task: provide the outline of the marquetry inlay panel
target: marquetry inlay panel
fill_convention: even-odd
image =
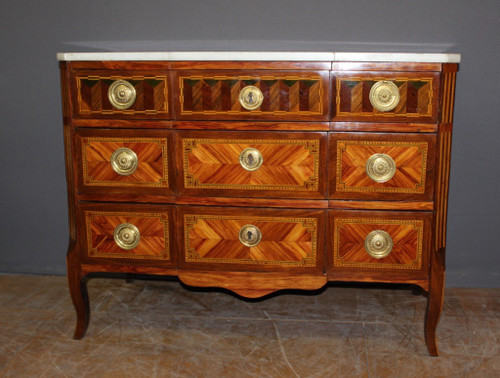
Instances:
[[[183,148],[184,188],[218,189],[271,190],[318,191],[320,152],[320,140],[268,139],[218,139],[196,138],[183,138]],[[240,154],[247,148],[253,148],[259,151],[263,159],[262,165],[255,170],[251,171],[244,169],[240,163]]]
[[[314,75],[276,75],[272,74],[249,76],[218,74],[210,75],[200,75],[180,76],[178,80],[180,101],[180,115],[215,115],[219,114],[238,115],[258,114],[277,115],[323,115],[325,90],[322,77]],[[263,98],[262,105],[256,109],[250,111],[243,108],[239,100],[240,91],[246,86],[255,86],[262,92]]]
[[[341,192],[368,192],[391,193],[424,193],[426,188],[426,176],[428,152],[429,146],[427,142],[395,141],[353,140],[338,140],[337,145],[336,176],[336,191]],[[394,176],[386,182],[377,182],[370,178],[365,167],[368,159],[375,154],[386,154],[394,160],[396,168]]]
[[[338,217],[334,218],[333,251],[333,268],[391,269],[418,270],[422,269],[422,263],[424,224],[424,220],[412,219],[405,220],[401,219],[394,220],[381,218],[350,218]],[[374,230],[381,230],[390,235],[393,243],[392,251],[385,258],[375,258],[368,254],[365,248],[365,238]]]
[[[354,119],[387,118],[387,120],[398,118],[416,119],[416,118],[429,120],[435,116],[435,106],[436,101],[434,77],[413,77],[402,74],[391,76],[366,76],[354,74],[352,76],[348,75],[343,75],[336,78],[336,85],[337,91],[335,99],[336,112],[335,116],[340,119],[345,118]],[[400,98],[394,109],[387,111],[379,111],[375,109],[370,101],[370,90],[378,81],[389,81],[395,84],[399,91]]]
[[[86,238],[87,240],[87,253],[89,257],[95,257],[125,259],[152,260],[170,260],[170,252],[168,228],[168,214],[164,213],[120,212],[94,211],[85,211]],[[116,227],[125,223],[129,223],[136,227],[140,233],[140,239],[139,244],[135,248],[128,250],[123,249],[118,246],[114,239],[114,232]]]
[[[77,98],[78,111],[80,115],[147,115],[164,114],[168,113],[168,95],[167,76],[157,75],[146,76],[141,75],[133,76],[95,75],[76,76]],[[110,85],[117,80],[125,80],[131,84],[135,89],[136,93],[136,98],[133,104],[130,108],[121,110],[113,107],[108,97],[108,92]]]
[[[437,163],[436,198],[436,228],[435,243],[436,249],[444,248],[446,244],[447,210],[448,204],[449,177],[450,173],[451,150],[453,113],[455,90],[456,72],[447,72],[442,74],[442,96],[443,108],[441,116],[441,122],[439,126],[438,144],[439,158]]]
[[[158,138],[96,137],[81,137],[81,143],[83,186],[89,186],[112,187],[147,187],[168,188],[168,157],[167,138]],[[114,151],[120,148],[128,148],[136,154],[138,163],[137,168],[132,174],[126,175],[121,175],[114,171],[110,160]]]
[[[186,262],[195,263],[226,264],[247,264],[290,267],[317,267],[317,257],[318,219],[305,217],[277,217],[234,215],[184,214],[184,257]],[[251,247],[245,246],[239,239],[240,230],[247,224],[257,226],[262,235],[260,242],[256,245]]]

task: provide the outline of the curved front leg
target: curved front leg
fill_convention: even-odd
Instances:
[[[79,261],[78,254],[78,248],[76,243],[71,243],[68,249],[67,258],[67,272],[69,285],[69,289],[73,304],[76,311],[77,319],[76,328],[73,337],[75,339],[82,339],[87,329],[90,318],[90,309],[85,276],[84,278]]]
[[[431,258],[431,275],[427,309],[425,319],[425,338],[428,351],[431,356],[438,356],[439,354],[436,337],[436,331],[439,321],[443,305],[444,295],[444,282],[445,278],[444,255],[444,248],[435,252]]]

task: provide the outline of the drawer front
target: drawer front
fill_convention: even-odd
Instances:
[[[167,131],[158,132],[154,131],[142,131],[139,135],[136,131],[128,130],[121,130],[119,134],[113,131],[79,130],[76,135],[76,147],[78,167],[77,171],[79,188],[79,193],[107,193],[136,194],[140,193],[149,194],[168,194],[172,193],[169,174],[170,161],[169,157],[171,133]]]
[[[182,162],[182,175],[178,175],[181,180],[178,184],[184,194],[195,195],[253,197],[277,197],[318,198],[325,197],[325,168],[322,162],[326,161],[326,133],[296,133],[258,132],[251,133],[237,132],[180,132],[178,143],[178,160]]]
[[[330,133],[330,166],[329,177],[331,198],[344,199],[431,200],[433,195],[433,183],[436,139],[434,135],[424,134],[381,134],[359,133]]]
[[[180,211],[183,224],[183,235],[181,265],[187,268],[200,269],[206,268],[222,270],[253,271],[270,271],[277,270],[322,272],[323,252],[322,246],[325,211],[279,210],[243,208],[181,207]]]
[[[251,119],[328,120],[329,108],[329,71],[304,72],[284,71],[217,71],[205,70],[203,71],[177,71],[175,75],[177,115],[179,119]]]
[[[336,92],[334,99],[334,120],[343,121],[373,121],[400,122],[437,122],[439,83],[439,74],[432,72],[427,73],[413,72],[333,72],[333,79]]]
[[[428,268],[428,254],[432,214],[427,212],[329,211],[329,228],[331,237],[329,239],[329,269],[334,271],[347,272],[363,271],[367,279],[372,274],[382,273],[384,280],[401,279],[405,274],[426,276]],[[388,273],[396,271],[406,273]]]
[[[155,70],[151,72],[145,71],[93,71],[77,71],[73,73],[73,90],[74,118],[109,118],[132,119],[164,119],[169,118],[168,91],[168,72]]]
[[[156,207],[137,205],[124,205],[106,204],[102,205],[83,205],[80,209],[81,229],[83,245],[84,259],[89,261],[102,263],[106,260],[115,263],[131,264],[153,262],[157,264],[170,264],[173,260],[170,234],[173,221],[171,208],[167,206]]]

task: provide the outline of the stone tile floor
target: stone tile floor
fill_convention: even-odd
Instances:
[[[241,299],[222,291],[188,289],[176,281],[138,280],[127,282],[122,278],[91,278],[88,283],[92,314],[91,322],[84,340],[72,340],[75,317],[68,293],[65,277],[4,275],[0,279],[0,377],[143,377],[434,377],[500,377],[500,289],[446,289],[442,319],[438,331],[441,356],[437,358],[428,357],[424,341],[423,327],[426,299],[407,288],[368,286],[359,287],[335,286],[310,294],[287,292],[258,301]]]

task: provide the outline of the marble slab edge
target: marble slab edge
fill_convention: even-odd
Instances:
[[[351,52],[265,52],[261,51],[255,52],[192,51],[188,52],[82,52],[84,53],[75,52],[57,53],[57,59],[60,61],[329,61],[333,61],[340,62],[344,61],[383,62],[411,62],[434,63],[459,63],[462,55],[453,53],[373,53]]]

